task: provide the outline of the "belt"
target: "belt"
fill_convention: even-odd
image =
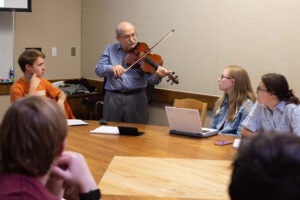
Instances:
[[[113,93],[117,93],[125,95],[137,94],[143,92],[145,92],[145,89],[143,88],[138,88],[140,89],[125,90],[106,90]]]

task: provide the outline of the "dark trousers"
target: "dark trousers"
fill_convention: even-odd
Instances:
[[[130,94],[128,95],[106,91],[104,99],[103,112],[103,118],[108,121],[124,122],[135,123],[141,123],[146,124],[148,123],[149,113],[148,102],[147,97],[145,92],[141,92],[136,94]]]

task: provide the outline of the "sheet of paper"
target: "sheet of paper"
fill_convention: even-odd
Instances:
[[[67,122],[68,126],[84,125],[85,125],[89,124],[79,119],[67,119]]]
[[[95,129],[90,131],[91,133],[102,134],[115,134],[115,135],[119,134],[119,130],[118,127],[110,126],[101,126]]]

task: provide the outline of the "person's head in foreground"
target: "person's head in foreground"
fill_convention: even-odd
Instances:
[[[0,173],[9,173],[14,172],[36,177],[45,175],[49,170],[53,161],[62,153],[63,148],[63,144],[67,134],[67,126],[63,111],[57,105],[53,100],[41,97],[25,97],[14,103],[6,113],[2,123],[0,138],[0,156],[1,162]]]
[[[268,199],[291,200],[299,200],[300,198],[300,138],[291,133],[279,134],[263,133],[265,134],[259,134],[252,138],[248,139],[243,139],[236,158],[233,164],[233,169],[229,191],[232,200],[264,200]]]
[[[69,187],[75,188],[84,195],[96,190],[100,193],[94,180],[82,155],[74,152],[64,152],[65,142],[68,131],[64,111],[58,106],[56,102],[46,97],[34,96],[28,96],[17,100],[7,111],[3,119],[0,129],[0,199],[18,199],[22,196],[22,199],[57,199],[62,198],[65,187]]]

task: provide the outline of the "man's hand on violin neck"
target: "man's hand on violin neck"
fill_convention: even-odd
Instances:
[[[113,73],[115,77],[120,77],[125,71],[126,70],[122,67],[124,66],[118,65],[114,66],[111,68],[111,70]]]
[[[160,66],[159,66],[156,71],[156,73],[157,77],[162,78],[170,73],[170,71],[169,73],[167,69]]]

